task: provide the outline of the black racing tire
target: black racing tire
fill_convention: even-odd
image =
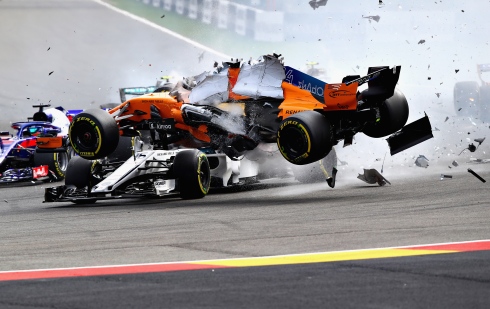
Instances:
[[[34,167],[35,166],[47,165],[50,172],[50,180],[61,180],[65,178],[68,164],[69,166],[69,160],[70,160],[68,152],[41,153],[35,152],[33,158]]]
[[[68,166],[66,170],[65,185],[68,186],[74,186],[79,189],[86,187],[91,185],[93,161],[85,159],[79,156],[75,156],[69,161]]]
[[[480,120],[483,122],[489,123],[490,121],[490,86],[485,85],[480,88],[480,100],[479,105],[480,103],[480,110],[479,112],[480,116]]]
[[[119,128],[112,116],[105,111],[100,109],[90,109],[75,116],[69,128],[69,135],[71,144],[75,152],[80,156],[89,160],[101,159],[112,153],[117,147],[119,140]]]
[[[124,136],[120,136],[118,144],[116,148],[112,153],[107,156],[108,161],[111,162],[124,162],[133,156],[134,152],[133,150],[135,138],[137,137]]]
[[[196,149],[187,150],[178,152],[176,156],[172,168],[172,172],[178,180],[178,188],[181,198],[186,199],[196,199],[203,198],[208,193],[211,181],[210,165],[206,155],[202,152]]]
[[[332,148],[333,140],[331,127],[328,119],[318,112],[312,111],[304,111],[290,116],[282,121],[277,132],[277,145],[283,157],[288,161],[297,165],[305,165],[319,160],[327,155]]]
[[[478,108],[480,100],[480,87],[476,81],[465,81],[463,82],[457,82],[454,87],[453,100],[454,98],[454,107],[456,112],[458,116],[471,116],[475,117],[478,113]]]
[[[407,121],[409,116],[409,108],[407,100],[403,93],[397,89],[395,89],[393,96],[383,102],[380,108],[380,120],[376,123],[367,125],[363,130],[363,133],[368,136],[374,138],[378,138],[393,134],[403,128]]]

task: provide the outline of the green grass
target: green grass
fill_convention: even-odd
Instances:
[[[275,43],[255,41],[251,38],[234,33],[233,30],[225,30],[203,23],[198,20],[194,20],[174,12],[167,11],[162,8],[156,8],[151,5],[147,5],[135,0],[103,0],[106,2],[118,8],[131,13],[186,37],[208,47],[233,57],[244,58],[251,56],[255,58],[261,55],[271,53],[274,51],[281,53],[281,51],[291,51],[301,48],[298,44],[286,42]]]

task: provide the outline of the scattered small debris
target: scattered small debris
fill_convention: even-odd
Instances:
[[[461,111],[462,109],[463,108],[459,108],[458,111]]]
[[[429,166],[428,162],[429,160],[423,155],[419,155],[419,156],[415,161],[415,165],[419,167],[427,168]]]
[[[448,117],[447,116],[444,122],[448,122],[446,121],[450,118]]]
[[[309,4],[314,10],[321,6],[326,6],[328,0],[312,0],[308,2],[310,3]]]
[[[50,47],[48,47],[47,51],[51,50],[50,49]]]
[[[455,69],[455,73],[458,73],[459,71],[459,69]]]
[[[458,162],[455,160],[452,162],[453,167],[454,166],[455,167],[459,166]]]
[[[379,5],[383,5],[383,4],[382,0],[379,0]]]
[[[160,17],[160,18],[164,18],[165,16],[165,14]]]
[[[51,73],[50,71],[48,75],[52,75],[54,72],[55,71],[51,71]]]
[[[431,80],[431,77],[428,77],[428,80]]]
[[[426,41],[424,39],[420,39],[422,40],[419,40],[418,44],[424,44]]]
[[[485,139],[485,137],[481,138],[477,138],[473,140],[478,143],[479,143],[478,147],[482,144]]]
[[[376,16],[361,16],[364,18],[368,19],[368,20],[370,23],[372,19],[373,20],[377,22],[379,22],[380,18],[380,16],[378,15],[374,15]]]
[[[433,131],[440,131],[436,126]]]
[[[364,169],[364,174],[359,174],[357,178],[369,184],[373,184],[377,183],[379,186],[383,186],[387,184],[387,183],[391,185],[391,183],[385,178],[375,169]]]
[[[441,93],[435,93],[438,98],[440,97]]]
[[[468,168],[468,172],[475,176],[477,178],[484,183],[486,182],[486,180],[480,176],[475,172],[472,169]]]
[[[4,202],[8,203],[7,199],[6,201],[5,199]]]
[[[440,179],[441,181],[445,179],[452,179],[453,177],[454,176],[450,175],[441,174]]]

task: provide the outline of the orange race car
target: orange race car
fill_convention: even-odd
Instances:
[[[154,149],[168,149],[180,146],[191,148],[208,147],[224,153],[231,159],[237,159],[245,153],[255,148],[260,143],[276,143],[283,157],[290,162],[299,165],[307,164],[324,158],[340,140],[344,140],[344,146],[350,144],[354,135],[359,132],[375,138],[383,137],[395,133],[388,141],[392,155],[432,137],[430,122],[426,116],[406,126],[409,110],[405,96],[395,88],[402,67],[370,67],[367,76],[345,76],[341,83],[328,84],[288,66],[284,66],[280,55],[265,55],[255,63],[235,61],[225,62],[221,68],[215,64],[215,71],[184,79],[171,88],[157,89],[153,92],[129,99],[107,112],[102,110],[87,110],[77,115],[72,121],[69,132],[69,138],[74,151],[84,158],[91,160],[103,158],[115,150],[120,136],[139,136],[145,131]],[[368,87],[360,92],[359,86],[366,83]]]
[[[290,162],[295,179],[308,181],[310,163],[319,162],[321,174],[331,188],[335,186],[337,159],[333,146],[344,139],[344,146],[350,145],[355,134],[361,132],[375,138],[392,135],[387,139],[392,155],[432,137],[432,129],[427,116],[407,125],[408,104],[404,95],[396,89],[401,67],[371,67],[366,76],[345,76],[340,84],[328,84],[309,75],[283,65],[280,55],[265,55],[256,62],[231,61],[215,66],[214,71],[184,79],[173,86],[165,84],[157,88],[134,87],[121,89],[122,103],[109,110],[95,109],[86,110],[75,116],[69,127],[69,138],[72,148],[79,156],[70,161],[64,186],[45,188],[45,202],[68,201],[76,203],[91,203],[97,200],[139,196],[165,196],[178,193],[184,198],[203,198],[214,180],[221,186],[251,183],[259,179],[261,173],[282,172],[287,164],[278,160],[281,156]],[[120,152],[133,151],[132,157],[118,163],[107,159]],[[52,137],[38,137],[39,145],[56,145]],[[366,83],[368,87],[360,92],[359,87]],[[132,94],[137,96],[126,100],[125,96]]]

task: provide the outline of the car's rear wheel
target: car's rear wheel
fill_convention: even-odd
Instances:
[[[400,90],[395,89],[394,95],[383,102],[380,108],[380,117],[378,122],[368,125],[363,129],[363,133],[370,137],[377,138],[383,137],[394,133],[401,129],[407,122],[409,115],[409,107],[406,98]]]
[[[297,165],[305,165],[319,160],[328,154],[332,147],[332,133],[329,121],[320,113],[313,111],[305,111],[293,115],[282,121],[277,132],[277,144],[281,153],[286,160]]]
[[[33,160],[34,166],[47,165],[50,172],[50,179],[55,180],[61,180],[65,178],[68,164],[69,164],[69,155],[67,152],[41,153],[35,152]]]
[[[180,195],[183,199],[194,199],[203,198],[208,193],[211,181],[210,165],[206,156],[204,153],[196,149],[187,150],[178,152],[174,160],[172,171],[178,181],[178,188]]]
[[[119,128],[112,116],[105,111],[98,109],[90,109],[75,116],[69,128],[69,135],[71,144],[75,152],[80,156],[86,159],[93,160],[102,158],[112,153],[117,147],[119,139]]]

